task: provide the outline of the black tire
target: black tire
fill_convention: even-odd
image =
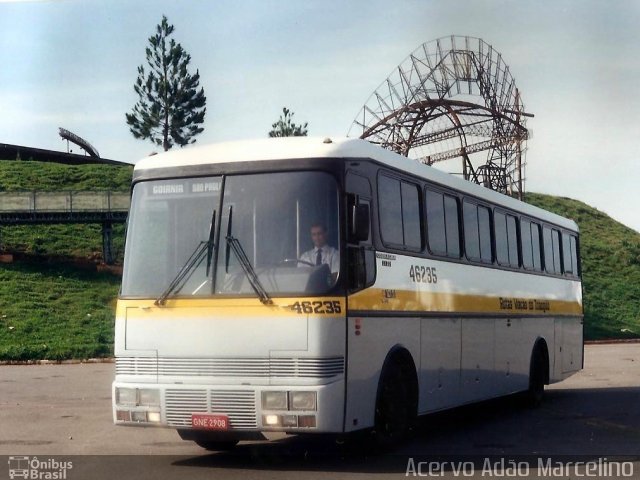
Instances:
[[[405,365],[398,361],[393,361],[384,368],[380,379],[375,410],[375,422],[373,436],[376,445],[382,448],[388,448],[398,444],[407,438],[415,426],[417,415],[417,387],[414,373]]]
[[[526,393],[525,397],[527,405],[532,408],[536,408],[540,406],[544,398],[544,388],[548,372],[548,360],[544,349],[538,345],[534,350],[531,361],[529,379],[529,387]]]
[[[219,441],[203,440],[193,440],[197,445],[209,451],[227,451],[232,449],[238,444],[238,440]]]

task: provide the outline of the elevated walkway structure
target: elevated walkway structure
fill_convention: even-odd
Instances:
[[[99,164],[103,164],[121,166],[131,166],[130,163],[91,156],[36,148],[32,147],[10,144],[0,143],[0,160],[29,160],[58,163],[70,165]]]
[[[0,192],[0,226],[44,224],[102,224],[103,258],[106,263],[111,265],[114,261],[112,231],[113,224],[122,223],[126,221],[130,204],[130,192],[94,191],[58,191],[54,192],[34,191],[20,191],[18,192]]]

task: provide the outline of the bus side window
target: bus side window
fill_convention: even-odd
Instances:
[[[430,252],[435,255],[447,256],[454,258],[460,258],[460,237],[459,224],[458,201],[456,197],[444,194],[427,189],[425,197],[426,209],[428,247]]]
[[[493,263],[492,244],[492,236],[491,217],[489,208],[464,201],[463,204],[463,216],[464,228],[465,248],[466,254],[468,259],[482,262],[483,263]]]
[[[389,177],[385,175],[380,175],[378,181],[378,203],[380,215],[380,227],[383,243],[393,246],[398,246],[417,251],[422,249],[422,242],[420,205],[418,185]]]
[[[509,262],[512,267],[517,268],[520,266],[518,251],[517,221],[516,217],[512,215],[507,215],[507,228],[508,240]]]
[[[554,271],[557,275],[562,273],[561,266],[561,262],[560,239],[560,232],[554,229],[552,232],[552,237],[554,257]]]
[[[547,227],[543,227],[543,240],[544,262],[544,267],[546,272],[550,273],[554,273],[553,247],[551,229]]]
[[[533,257],[532,236],[531,226],[531,222],[527,220],[521,220],[521,240],[522,262],[525,269],[530,270],[534,270]]]
[[[400,181],[385,175],[380,175],[378,181],[378,205],[380,220],[380,229],[383,243],[388,244],[403,245],[402,210]]]
[[[507,224],[506,215],[502,213],[496,212],[494,215],[494,225],[496,249],[496,259],[500,265],[509,265],[509,254],[507,230]]]
[[[574,270],[573,266],[570,241],[570,236],[566,233],[562,233],[562,240],[563,262],[563,273],[573,274]]]
[[[402,181],[401,186],[402,214],[404,246],[416,250],[422,250],[422,245],[421,223],[420,214],[420,203],[418,189],[417,185]]]
[[[444,197],[445,227],[447,251],[447,256],[455,258],[460,258],[460,238],[459,225],[458,202],[458,198],[446,194]]]
[[[540,237],[540,225],[536,223],[531,223],[531,238],[533,257],[533,269],[537,271],[542,271],[542,255]]]
[[[577,238],[571,234],[570,238],[571,254],[572,258],[573,270],[574,275],[579,276],[581,272],[580,271],[579,267],[577,243]]]
[[[445,221],[443,199],[443,194],[429,190],[427,189],[425,199],[426,207],[427,231],[428,247],[431,253],[435,255],[447,255],[447,246],[445,228]]]
[[[478,206],[478,220],[480,244],[480,251],[481,261],[484,263],[492,263],[493,259],[492,251],[491,230],[490,210],[486,207]]]
[[[477,206],[464,200],[463,205],[464,237],[465,243],[465,251],[468,259],[473,260],[480,260],[480,245],[478,229],[478,211]]]

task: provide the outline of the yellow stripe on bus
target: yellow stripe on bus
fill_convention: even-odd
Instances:
[[[508,297],[399,290],[390,290],[370,288],[349,296],[349,309],[363,311],[396,312],[427,312],[446,313],[517,314],[536,315],[545,314],[568,315],[583,315],[582,304],[577,301],[558,300],[539,298]],[[182,318],[203,315],[203,311],[209,310],[227,318],[229,316],[274,317],[308,315],[337,316],[345,314],[346,303],[344,297],[297,297],[293,298],[273,298],[273,305],[264,305],[256,298],[182,298],[168,299],[164,306],[156,306],[153,299],[118,299],[116,316],[125,316],[128,309],[138,309],[141,313],[152,314],[147,318],[168,317]]]
[[[258,298],[178,298],[168,299],[164,305],[156,306],[153,299],[119,299],[117,304],[116,315],[121,317],[132,314],[132,311],[139,310],[141,316],[146,316],[150,319],[157,318],[171,318],[200,317],[209,310],[211,314],[226,318],[230,316],[272,317],[317,315],[334,317],[345,315],[346,302],[344,297],[296,297],[294,298],[272,298],[273,305],[263,305]]]
[[[488,313],[541,315],[539,314],[579,315],[583,314],[581,302],[538,298],[508,297],[498,297],[492,296],[401,290],[389,290],[370,288],[349,296],[349,310],[355,310],[389,312],[431,312],[454,313]]]

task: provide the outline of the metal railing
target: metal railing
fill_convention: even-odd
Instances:
[[[58,191],[54,192],[38,191],[29,192],[0,192],[0,212],[49,213],[121,212],[128,212],[130,205],[130,192],[96,191]]]

